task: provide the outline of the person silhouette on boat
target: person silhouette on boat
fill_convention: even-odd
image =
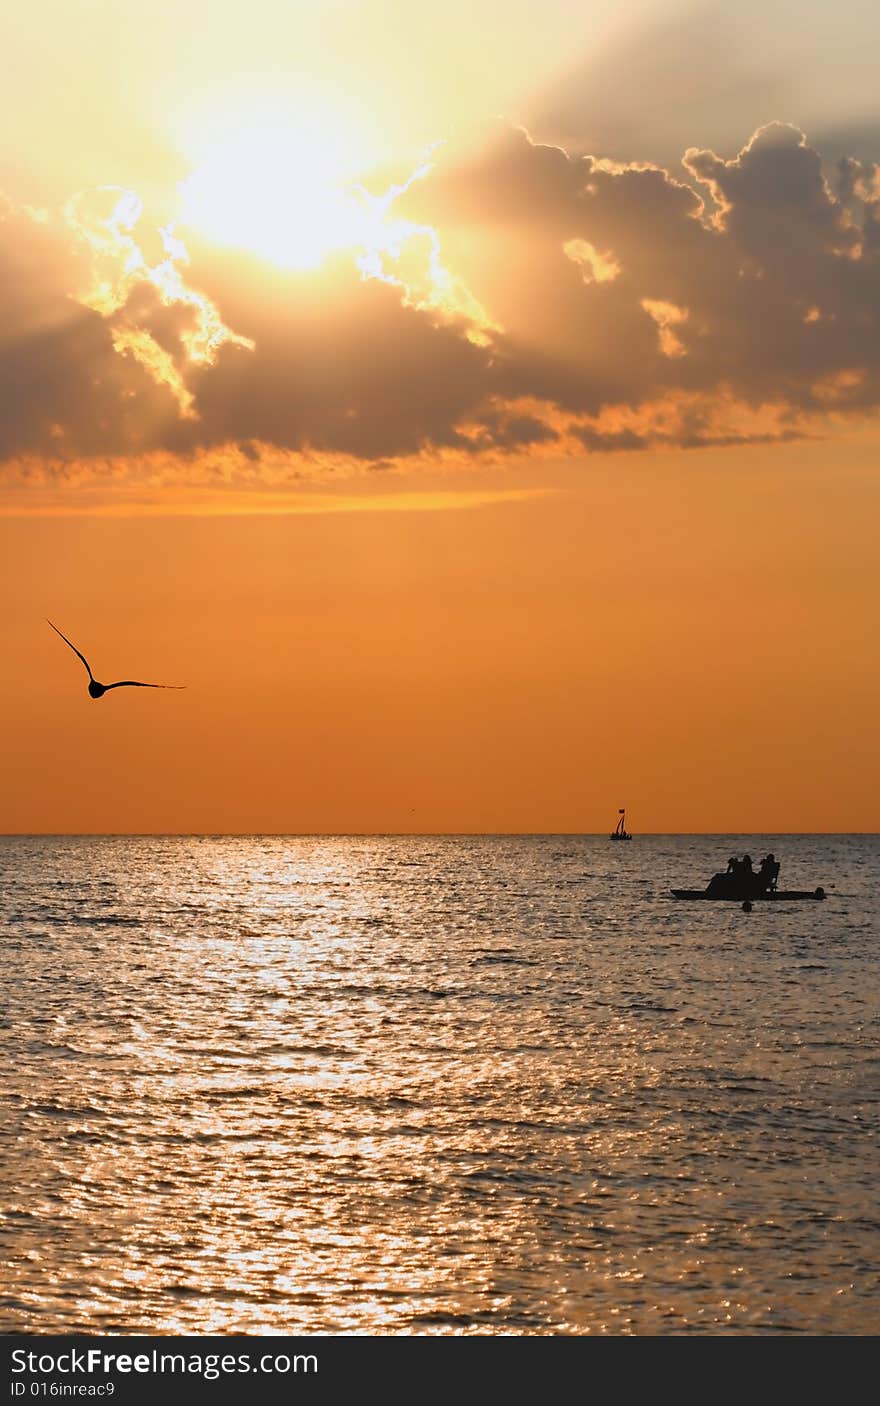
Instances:
[[[761,861],[757,877],[762,892],[772,890],[776,884],[780,869],[780,864],[776,861],[773,852],[766,855]]]
[[[739,861],[734,855],[729,858],[726,871],[716,873],[710,880],[706,891],[711,894],[727,894],[731,887],[737,884],[737,873],[739,865]]]
[[[771,869],[766,867],[768,861],[763,861],[759,874],[754,870],[751,856],[747,854],[740,858],[733,856],[729,859],[727,869],[724,873],[717,873],[709,882],[706,892],[711,895],[741,896],[752,897],[755,891],[762,891],[766,887],[770,887]],[[772,860],[772,856],[767,856],[772,865],[773,878],[779,869]]]
[[[756,878],[750,855],[746,854],[741,858],[734,858],[728,866],[727,883],[730,889],[737,893],[741,892],[749,897],[754,887]]]
[[[753,875],[752,861],[750,855],[745,855],[741,858],[731,857],[728,862],[727,875],[731,883],[736,886],[746,885],[751,882]]]

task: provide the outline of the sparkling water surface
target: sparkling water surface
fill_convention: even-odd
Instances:
[[[878,1332],[878,837],[641,837],[619,846],[602,837],[0,838],[0,940],[3,960],[0,1278],[0,1327],[4,1332],[422,1334],[866,1334]],[[670,887],[698,887],[740,850],[782,858],[781,888],[827,888],[828,901],[756,906],[675,902]]]

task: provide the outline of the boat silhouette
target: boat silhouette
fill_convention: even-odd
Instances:
[[[773,901],[778,902],[808,900],[821,901],[827,897],[824,888],[820,886],[813,890],[777,890],[760,893],[735,893],[713,894],[704,890],[674,889],[670,891],[676,899],[695,901],[734,901],[738,902]]]
[[[619,809],[619,818],[615,830],[610,834],[609,838],[613,841],[628,841],[632,840],[632,834],[626,831],[625,822],[625,808]]]
[[[729,859],[727,871],[714,874],[705,889],[672,889],[671,894],[677,899],[696,901],[733,901],[749,906],[755,901],[780,901],[823,900],[826,896],[825,888],[818,886],[813,890],[781,890],[777,887],[780,865],[771,852],[762,862],[759,870],[753,870],[750,856]]]

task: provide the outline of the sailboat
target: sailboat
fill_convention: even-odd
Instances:
[[[610,834],[609,838],[613,841],[631,841],[632,835],[627,832],[625,825],[625,808],[619,809],[619,818],[615,830]]]

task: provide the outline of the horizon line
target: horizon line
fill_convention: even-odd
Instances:
[[[357,830],[323,830],[283,831],[269,830],[237,831],[231,830],[163,831],[159,830],[105,831],[0,831],[0,839],[51,838],[181,838],[208,839],[230,838],[241,839],[276,838],[533,838],[610,838],[611,831],[519,830],[435,830],[431,831]],[[641,838],[780,836],[795,838],[809,836],[880,837],[879,830],[740,830],[723,830],[641,831],[631,837],[635,840]]]

